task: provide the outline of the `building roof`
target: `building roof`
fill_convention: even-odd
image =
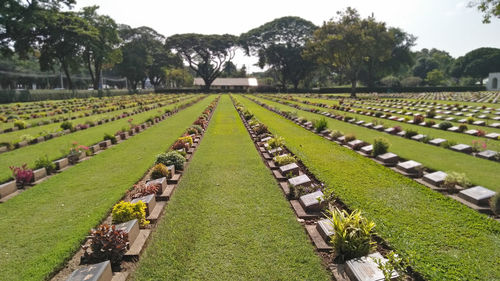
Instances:
[[[258,86],[258,82],[256,78],[217,78],[213,81],[212,86],[243,86],[256,87]],[[194,85],[197,86],[204,86],[205,84],[202,78],[195,78],[194,81]]]

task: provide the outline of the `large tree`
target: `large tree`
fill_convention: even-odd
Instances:
[[[237,37],[228,34],[220,35],[206,35],[190,33],[188,34],[177,34],[167,38],[166,43],[167,48],[175,51],[181,58],[187,62],[189,66],[196,74],[202,78],[205,84],[203,89],[208,91],[212,83],[220,74],[226,62],[231,61],[234,57],[237,44]]]
[[[100,85],[101,76],[103,68],[110,68],[122,60],[122,54],[120,49],[118,48],[121,41],[118,32],[118,27],[114,20],[108,16],[101,15],[97,14],[98,6],[84,7],[80,15],[92,25],[97,30],[98,34],[91,40],[85,41],[84,44],[83,60],[87,67],[94,89],[101,89],[103,85]]]
[[[456,78],[465,77],[471,77],[479,80],[480,84],[483,85],[483,79],[487,77],[491,72],[500,72],[500,49],[496,48],[479,48],[469,52],[464,56],[457,59],[451,68],[451,75]]]
[[[291,82],[296,90],[299,82],[305,78],[308,73],[313,69],[313,62],[303,59],[302,55],[306,42],[311,38],[313,33],[318,28],[313,23],[299,17],[294,17],[288,16],[273,20],[249,31],[240,36],[240,41],[247,55],[256,55],[260,58],[258,65],[262,68],[267,65],[276,72],[276,76],[280,81],[282,88],[285,89],[287,82]]]
[[[500,18],[500,0],[480,0],[478,1],[474,1],[470,2],[470,6],[476,6],[479,11],[483,12],[484,16],[483,19],[483,23],[490,23],[491,21],[491,17],[495,17]]]

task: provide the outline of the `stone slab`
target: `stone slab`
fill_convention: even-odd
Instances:
[[[128,234],[129,244],[132,245],[135,241],[139,233],[139,223],[137,219],[136,219],[115,225],[115,230],[121,230]]]
[[[309,236],[313,242],[318,251],[328,251],[328,252],[332,250],[332,247],[326,242],[317,229],[315,225],[305,225],[306,230]]]
[[[461,198],[467,201],[479,206],[488,206],[490,198],[496,195],[494,194],[497,194],[493,191],[488,189],[481,186],[476,186],[460,191],[458,195]]]
[[[158,195],[157,198],[158,201],[168,201],[171,197],[174,191],[176,186],[174,185],[167,185],[165,189],[162,194]]]
[[[299,201],[303,208],[308,212],[317,212],[321,211],[322,207],[323,207],[325,202],[324,198],[324,194],[320,191],[317,191],[304,195],[299,198]]]
[[[493,160],[498,153],[495,151],[490,150],[486,150],[481,152],[480,152],[476,154],[477,157],[490,160]]]
[[[155,195],[153,194],[149,194],[151,195],[148,195],[138,198],[132,200],[131,203],[136,203],[140,201],[144,202],[146,205],[147,206],[146,211],[146,215],[150,215],[156,204]]]
[[[159,187],[157,195],[158,194],[162,194],[166,188],[167,186],[167,179],[166,177],[162,177],[162,178],[151,180],[146,183],[148,185],[156,185]]]
[[[69,163],[68,158],[64,158],[57,160],[54,162],[56,165],[56,169],[58,170],[62,170],[67,167]]]
[[[350,148],[354,149],[359,147],[364,144],[364,142],[360,140],[355,140],[348,142],[348,144],[347,144]]]
[[[380,253],[376,252],[367,256],[356,259],[348,260],[346,263],[346,270],[347,274],[352,281],[384,281],[384,277],[383,272],[379,269],[377,265],[373,259],[383,259],[381,260],[386,261]],[[398,276],[397,273],[393,273],[390,280],[396,280]]]
[[[288,183],[291,185],[296,186],[308,186],[312,183],[308,176],[304,174],[302,175],[288,179]]]
[[[495,140],[500,138],[500,134],[496,133],[488,133],[490,134],[486,134],[485,137],[492,139],[496,139]]]
[[[330,243],[330,237],[334,235],[334,230],[332,225],[329,219],[322,219],[317,222],[316,227],[315,227],[324,240],[325,241],[328,243]]]
[[[382,154],[377,156],[376,159],[383,163],[385,165],[395,165],[397,164],[399,160],[399,156],[393,153],[387,152],[389,153]]]
[[[413,140],[417,141],[421,141],[427,136],[422,134],[418,134],[410,138]]]
[[[177,184],[179,182],[181,175],[182,174],[175,173],[177,174],[173,174],[171,178],[167,180],[167,183],[170,184]]]
[[[433,145],[439,146],[443,143],[447,141],[446,139],[438,138],[434,139],[433,139],[428,142]]]
[[[139,256],[145,247],[144,246],[152,230],[148,229],[141,229],[135,240],[133,244],[131,244],[130,249],[125,253],[124,258],[124,259],[131,260],[136,260],[140,257]]]
[[[279,170],[282,175],[286,176],[290,174],[296,176],[300,175],[299,174],[299,166],[295,163],[292,163],[279,167]]]
[[[288,184],[288,182],[280,182],[280,186],[283,192],[287,198],[290,196],[290,188]]]
[[[103,262],[83,267],[76,270],[65,280],[67,281],[111,281],[113,277],[110,260]]]
[[[0,198],[3,198],[17,191],[17,188],[16,181],[11,181],[0,185]]]
[[[373,150],[373,145],[369,145],[361,147],[360,151],[366,154],[371,155],[371,154]]]
[[[451,149],[459,152],[468,153],[472,153],[472,147],[468,145],[464,144],[458,144],[453,146],[452,145]]]
[[[45,168],[41,168],[33,171],[33,181],[36,182],[46,177],[47,176],[47,172]]]
[[[409,160],[409,161],[402,162],[397,164],[396,168],[404,172],[412,174],[419,173],[419,168],[423,168],[422,164],[413,160]]]
[[[424,175],[423,180],[433,185],[438,187],[442,185],[444,182],[447,175],[446,173],[441,171],[436,171],[438,172],[431,173]]]
[[[292,207],[298,218],[303,219],[314,219],[320,216],[320,213],[318,212],[306,212],[298,200],[291,200],[290,203]]]

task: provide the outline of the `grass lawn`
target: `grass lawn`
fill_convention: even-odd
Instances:
[[[35,137],[41,134],[49,133],[58,131],[63,130],[60,128],[62,121],[57,123],[51,123],[46,125],[38,126],[22,130],[6,133],[0,134],[0,143],[5,142],[13,142],[21,139],[21,137],[27,135]],[[140,109],[140,106],[125,109],[93,115],[86,117],[79,118],[72,120],[68,120],[75,126],[79,124],[83,124],[88,121],[96,122],[103,119],[114,117],[120,115],[125,112],[132,112],[136,109]],[[151,115],[157,114],[157,108],[152,110],[148,111]],[[129,117],[133,118],[137,115]],[[149,107],[152,104],[148,104]],[[172,100],[174,97],[172,95]]]
[[[395,153],[404,158],[414,160],[433,170],[440,170],[446,172],[453,171],[465,173],[474,184],[483,186],[496,191],[500,191],[500,172],[500,163],[475,157],[439,147],[380,132],[375,130],[325,117],[331,130],[339,130],[345,134],[354,133],[357,138],[372,143],[375,138],[382,137],[388,140],[391,144],[389,151]],[[256,98],[261,101],[280,109],[294,112],[297,111],[299,116],[305,117],[309,120],[322,119],[322,115],[301,110],[272,101]]]
[[[262,107],[239,95],[238,100],[274,133],[285,138],[287,147],[299,157],[309,169],[352,209],[361,209],[368,218],[374,220],[377,225],[376,230],[382,237],[400,253],[410,257],[413,268],[428,280],[500,280],[500,223],[405,177],[352,151],[327,140]]]
[[[119,130],[123,127],[129,127],[128,118],[123,118],[108,123],[52,139],[48,141],[14,150],[0,154],[0,182],[4,182],[10,178],[12,173],[8,166],[20,166],[25,163],[32,167],[37,159],[46,155],[51,160],[55,160],[67,154],[73,142],[76,141],[80,144],[88,146],[101,141],[106,133],[114,135]],[[157,111],[148,111],[133,116],[134,123],[139,124],[143,122],[150,117],[156,115]],[[168,105],[156,110],[162,110],[171,109],[182,104],[187,103],[196,98],[192,98],[175,104]]]
[[[228,96],[222,96],[207,132],[175,194],[167,206],[165,216],[152,236],[152,240],[141,259],[133,279],[140,280],[329,280],[329,275],[322,266],[320,259],[315,253],[301,225],[296,221],[295,216],[270,173],[263,163]]]
[[[215,97],[211,96],[169,118],[121,144],[105,151],[70,169],[45,181],[0,205],[0,280],[45,280],[53,271],[62,266],[65,260],[70,258],[79,247],[91,228],[96,226],[108,213],[111,208],[154,162],[157,154],[163,152],[184,132]]]

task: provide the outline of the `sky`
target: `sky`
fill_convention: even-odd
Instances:
[[[416,45],[413,50],[437,48],[446,51],[455,58],[480,47],[491,47],[500,48],[500,19],[494,17],[490,24],[482,24],[482,14],[475,8],[469,8],[468,3],[475,0],[335,0],[258,0],[248,1],[226,0],[183,0],[179,1],[157,0],[78,0],[73,10],[78,10],[85,6],[96,5],[101,6],[97,13],[109,15],[118,23],[126,24],[133,27],[148,26],[166,36],[182,33],[222,34],[226,33],[238,35],[280,17],[287,16],[298,16],[319,25],[335,16],[337,11],[350,7],[356,8],[363,18],[373,14],[378,21],[386,22],[388,26],[398,27],[417,37]],[[244,63],[250,71],[259,71],[258,67],[252,65],[256,63],[256,59],[243,56],[241,52],[233,60],[240,68]]]

